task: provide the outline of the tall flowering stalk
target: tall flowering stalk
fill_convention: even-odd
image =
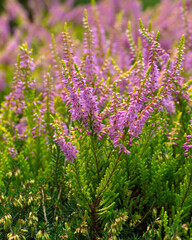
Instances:
[[[85,58],[82,64],[83,64],[84,71],[86,78],[86,80],[93,88],[95,79],[94,80],[95,74],[95,69],[94,62],[95,58],[93,49],[94,45],[93,33],[89,26],[87,14],[87,11],[85,10],[83,22],[84,30],[85,28],[84,37],[84,41],[83,39],[84,47],[84,58]]]
[[[21,114],[23,110],[26,106],[26,101],[31,99],[26,99],[26,97],[29,98],[31,97],[29,92],[35,87],[35,81],[32,77],[32,73],[34,70],[34,65],[33,60],[31,57],[32,52],[27,49],[27,44],[22,44],[24,45],[20,47],[21,53],[21,54],[18,59],[18,62],[16,66],[16,71],[13,80],[14,80],[13,84],[13,88],[12,91],[8,97],[6,98],[10,106],[6,106],[15,110],[13,111],[17,114]]]
[[[68,133],[67,127],[62,123],[63,122],[58,121],[53,124],[53,125],[55,129],[55,135],[53,136],[54,140],[59,146],[63,152],[66,158],[66,160],[70,161],[74,161],[72,160],[76,159],[78,152],[77,147],[73,145],[72,140],[74,140]]]

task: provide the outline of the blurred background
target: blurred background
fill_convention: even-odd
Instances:
[[[143,8],[144,9],[149,8],[147,7],[153,6],[160,2],[160,0],[140,0],[142,4]],[[75,6],[77,5],[86,4],[91,2],[91,0],[74,0],[74,4]],[[1,13],[4,9],[4,4],[6,0],[0,0],[0,11]],[[26,0],[19,0],[20,3],[27,9],[28,9],[27,2]],[[60,0],[60,2],[65,2],[65,0]]]
[[[19,47],[22,43],[27,42],[29,48],[32,48],[34,56],[38,61],[39,65],[43,64],[44,58],[48,61],[49,54],[49,45],[51,42],[51,33],[55,35],[58,41],[61,39],[59,34],[63,31],[63,24],[66,20],[73,29],[71,33],[73,39],[81,40],[83,36],[82,20],[84,8],[83,4],[89,4],[85,7],[91,12],[90,0],[0,0],[0,104],[9,92],[15,69],[16,60],[19,53]],[[175,32],[172,26],[177,26],[169,23],[169,28],[167,28],[167,21],[163,21],[171,14],[170,11],[174,12],[175,17],[175,8],[167,9],[166,1],[162,1],[163,7],[158,10],[158,4],[162,0],[95,0],[98,4],[104,28],[110,29],[117,17],[120,20],[122,16],[122,29],[126,30],[128,20],[131,21],[134,39],[137,39],[139,23],[138,19],[141,17],[145,24],[148,24],[153,17],[153,30],[157,25],[159,30],[163,29],[164,36],[162,33],[160,41],[163,47],[168,48],[176,37],[175,36]],[[165,30],[167,29],[171,29],[171,33]],[[121,12],[125,13],[123,17]]]

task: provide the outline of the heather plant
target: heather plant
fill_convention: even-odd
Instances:
[[[147,28],[140,18],[137,24],[141,25],[135,37],[132,33],[132,22],[128,23],[127,31],[122,31],[123,17],[121,12],[114,20],[114,29],[107,29],[99,18],[96,5],[92,18],[84,11],[82,43],[72,38],[72,28],[65,23],[60,42],[53,36],[50,48],[50,57],[44,60],[45,64],[41,66],[39,59],[26,44],[21,45],[10,92],[2,103],[0,110],[0,235],[1,239],[106,239],[190,239],[192,235],[191,217],[192,207],[191,203],[192,197],[191,145],[192,138],[191,119],[192,113],[190,88],[192,84],[184,70],[184,57],[188,48],[184,35],[180,36],[174,55],[164,49],[160,41],[161,33],[153,31],[150,23]],[[39,79],[43,79],[43,88],[38,87]]]

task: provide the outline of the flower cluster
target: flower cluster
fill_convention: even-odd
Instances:
[[[76,146],[74,146],[72,142],[74,139],[68,134],[68,130],[65,124],[64,124],[59,121],[57,121],[53,126],[55,129],[56,130],[54,136],[53,135],[54,140],[59,146],[63,152],[66,158],[66,160],[71,161],[72,161],[76,158],[79,151]]]

